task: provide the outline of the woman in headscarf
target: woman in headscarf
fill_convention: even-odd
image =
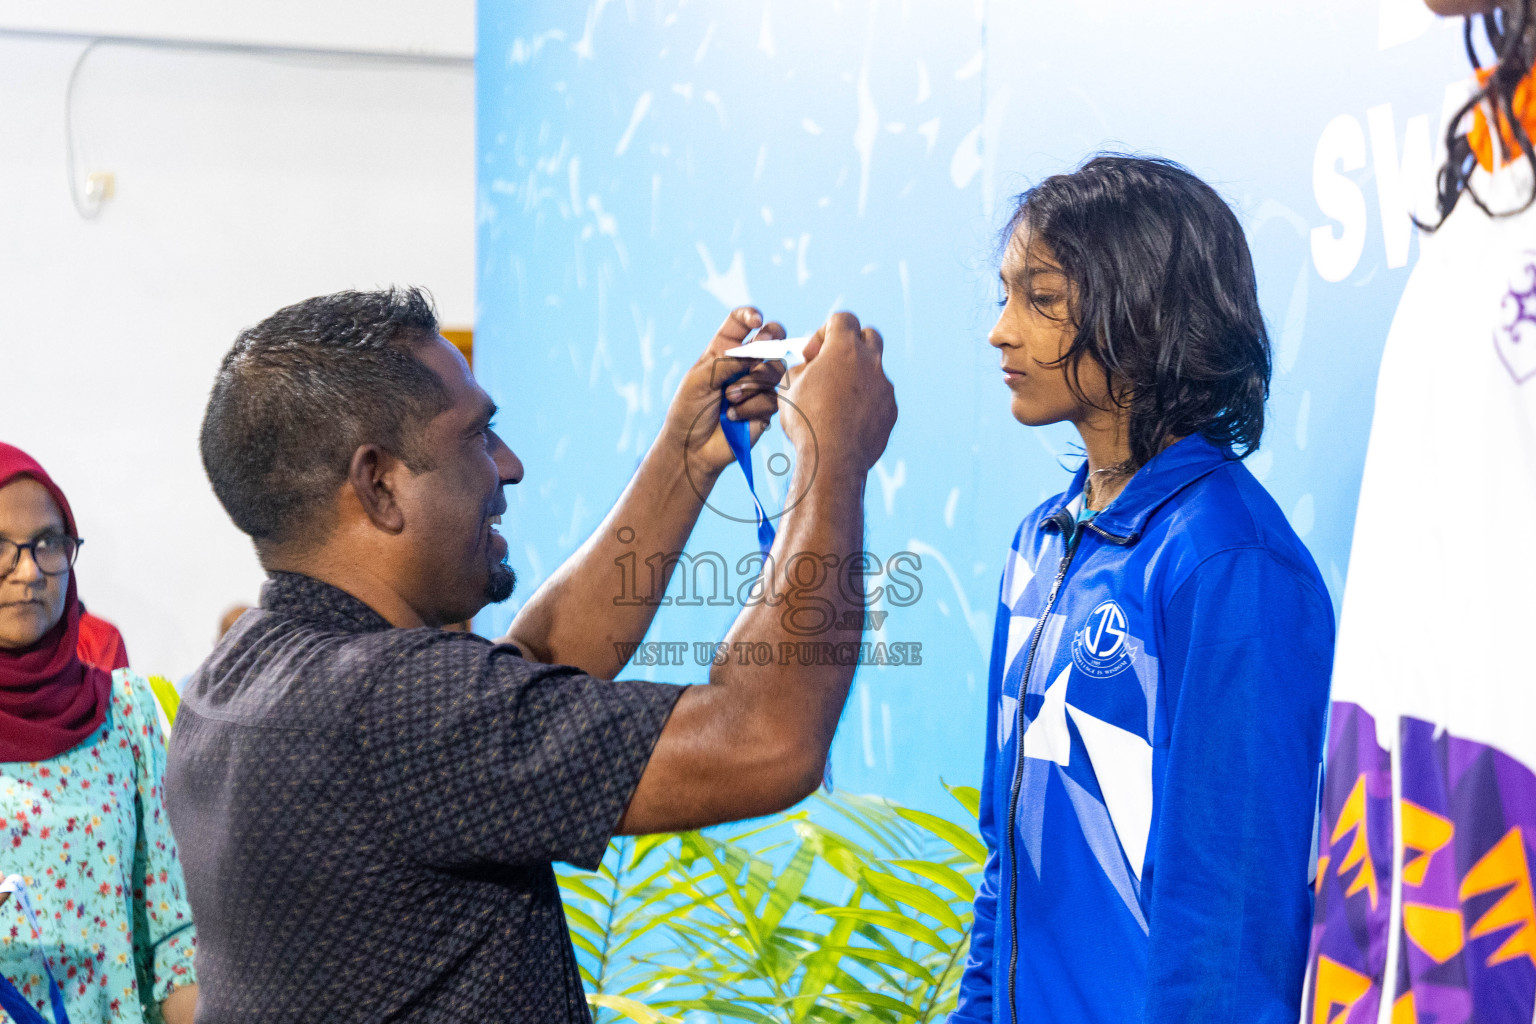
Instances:
[[[0,907],[0,1008],[19,1024],[61,1019],[61,1008],[73,1024],[191,1023],[197,996],[193,963],[195,935],[176,850],[162,807],[165,745],[148,681],[128,668],[109,673],[81,660],[78,644],[82,612],[72,568],[81,543],[68,500],[39,464],[19,449],[0,442],[0,870],[11,892]]]

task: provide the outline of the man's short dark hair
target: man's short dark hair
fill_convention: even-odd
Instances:
[[[1245,456],[1259,447],[1271,372],[1271,347],[1258,302],[1254,267],[1242,228],[1226,202],[1208,185],[1173,161],[1100,154],[1074,172],[1051,177],[1019,196],[1004,240],[1022,228],[1049,247],[1077,293],[1070,314],[1077,334],[1063,357],[1073,389],[1082,394],[1078,379],[1086,355],[1105,373],[1116,401],[1128,410],[1131,463],[1144,466],[1172,438],[1200,434]]]
[[[372,443],[400,457],[414,473],[431,468],[420,443],[423,427],[450,404],[445,388],[435,373],[416,358],[412,349],[439,333],[431,297],[416,287],[367,292],[349,291],[312,298],[284,308],[240,334],[222,363],[208,403],[200,434],[201,457],[215,493],[237,527],[262,545],[321,539],[330,526],[325,515],[358,447]]]

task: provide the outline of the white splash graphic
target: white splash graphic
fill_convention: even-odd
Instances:
[[[883,501],[885,510],[888,517],[894,515],[894,502],[896,494],[905,484],[907,476],[905,461],[898,458],[894,472],[886,471],[883,459],[874,466],[881,488]]]
[[[622,156],[627,151],[638,127],[649,111],[652,103],[653,95],[651,91],[645,91],[637,100],[626,129],[615,147],[614,156]]]
[[[734,251],[731,262],[724,273],[719,272],[711,255],[704,243],[700,241],[696,246],[707,276],[699,284],[729,310],[752,302],[745,275],[743,255],[740,250]]]

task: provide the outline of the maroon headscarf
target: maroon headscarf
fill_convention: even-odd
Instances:
[[[70,573],[63,617],[33,645],[20,649],[0,649],[0,762],[29,762],[50,759],[75,747],[91,735],[103,723],[110,697],[110,674],[81,662],[77,650],[82,609],[77,594],[75,575]],[[0,441],[0,488],[20,477],[30,477],[45,487],[58,505],[71,535],[77,531],[67,498],[36,461],[19,449]]]

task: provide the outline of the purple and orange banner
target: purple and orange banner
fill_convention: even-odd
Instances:
[[[1377,743],[1375,719],[1356,704],[1333,703],[1328,740],[1325,782],[1322,798],[1314,921],[1309,968],[1309,989],[1313,994],[1312,1024],[1375,1024],[1379,1010],[1387,951],[1393,871],[1392,777],[1389,754]]]
[[[1401,719],[1399,746],[1401,789],[1399,812],[1403,858],[1400,878],[1394,879],[1391,755],[1377,743],[1374,718],[1357,705],[1336,701],[1330,726],[1309,979],[1311,1024],[1375,1024],[1383,995],[1392,889],[1399,886],[1401,913],[1398,962],[1391,985],[1391,1024],[1530,1024],[1536,1014],[1536,914],[1531,867],[1536,860],[1536,773],[1496,748],[1456,737],[1419,718]]]

